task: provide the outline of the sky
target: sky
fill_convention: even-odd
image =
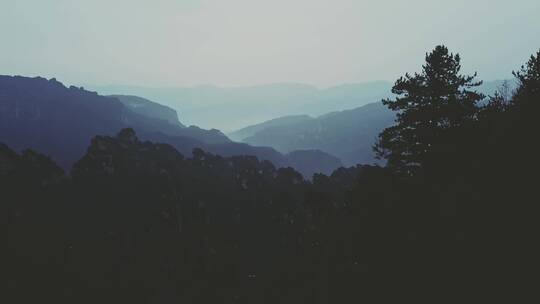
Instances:
[[[325,87],[339,84],[380,80],[394,80],[405,73],[419,71],[426,52],[440,44],[446,44],[452,51],[461,53],[465,73],[477,71],[482,80],[506,79],[540,47],[540,0],[455,0],[451,1],[427,0],[162,0],[0,0],[0,74],[11,75],[54,77],[68,84],[108,85],[113,84],[136,85],[155,87],[204,85],[240,86],[282,82],[305,83]]]

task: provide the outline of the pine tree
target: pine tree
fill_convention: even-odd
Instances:
[[[517,79],[519,86],[516,93],[515,100],[513,100],[517,103],[526,102],[525,100],[535,100],[540,97],[540,49],[536,55],[532,55],[527,63],[521,67],[519,71],[512,73]]]
[[[471,89],[483,83],[475,80],[477,75],[468,76],[460,74],[461,67],[459,54],[454,55],[444,46],[438,46],[430,53],[426,54],[426,62],[421,73],[407,74],[397,80],[391,91],[398,96],[393,100],[389,99],[383,100],[383,104],[397,113],[396,125],[386,129],[379,135],[379,139],[374,148],[379,158],[388,160],[388,167],[392,167],[403,173],[411,175],[422,166],[423,161],[440,135],[447,129],[457,127],[468,121],[474,120],[478,109],[476,104],[485,97]]]

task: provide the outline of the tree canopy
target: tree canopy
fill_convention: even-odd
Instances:
[[[454,55],[444,46],[438,46],[430,53],[426,54],[426,62],[423,66],[422,72],[412,75],[408,74],[398,79],[391,91],[398,96],[394,100],[390,99],[383,100],[384,104],[392,110],[397,111],[396,125],[385,129],[379,136],[379,140],[374,148],[379,158],[384,158],[388,160],[388,166],[395,168],[407,174],[411,174],[419,168],[442,132],[450,128],[459,126],[474,119],[477,111],[477,103],[485,97],[472,89],[478,86],[483,82],[475,80],[476,74],[469,76],[460,74],[461,66],[459,54]]]

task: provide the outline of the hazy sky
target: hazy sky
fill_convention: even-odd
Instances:
[[[278,82],[299,82],[325,86],[346,82],[357,82],[373,80],[393,80],[404,73],[418,70],[426,51],[441,43],[460,53],[467,71],[478,71],[481,78],[488,80],[506,78],[534,52],[540,48],[540,0],[456,0],[450,1],[426,0],[78,0],[0,0],[0,74],[54,77],[69,84],[130,84],[152,86],[166,86],[208,84],[225,85],[247,85]]]

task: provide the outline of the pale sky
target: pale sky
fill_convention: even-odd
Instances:
[[[540,48],[540,0],[372,0],[80,0],[0,0],[0,74],[53,77],[68,84],[126,84],[150,86],[186,86],[204,84],[231,86],[283,82],[298,82],[322,86],[374,80],[393,80],[406,72],[419,71],[425,52],[444,42],[451,50],[461,53],[466,72],[478,71],[481,79],[489,80],[507,78],[534,52]]]

